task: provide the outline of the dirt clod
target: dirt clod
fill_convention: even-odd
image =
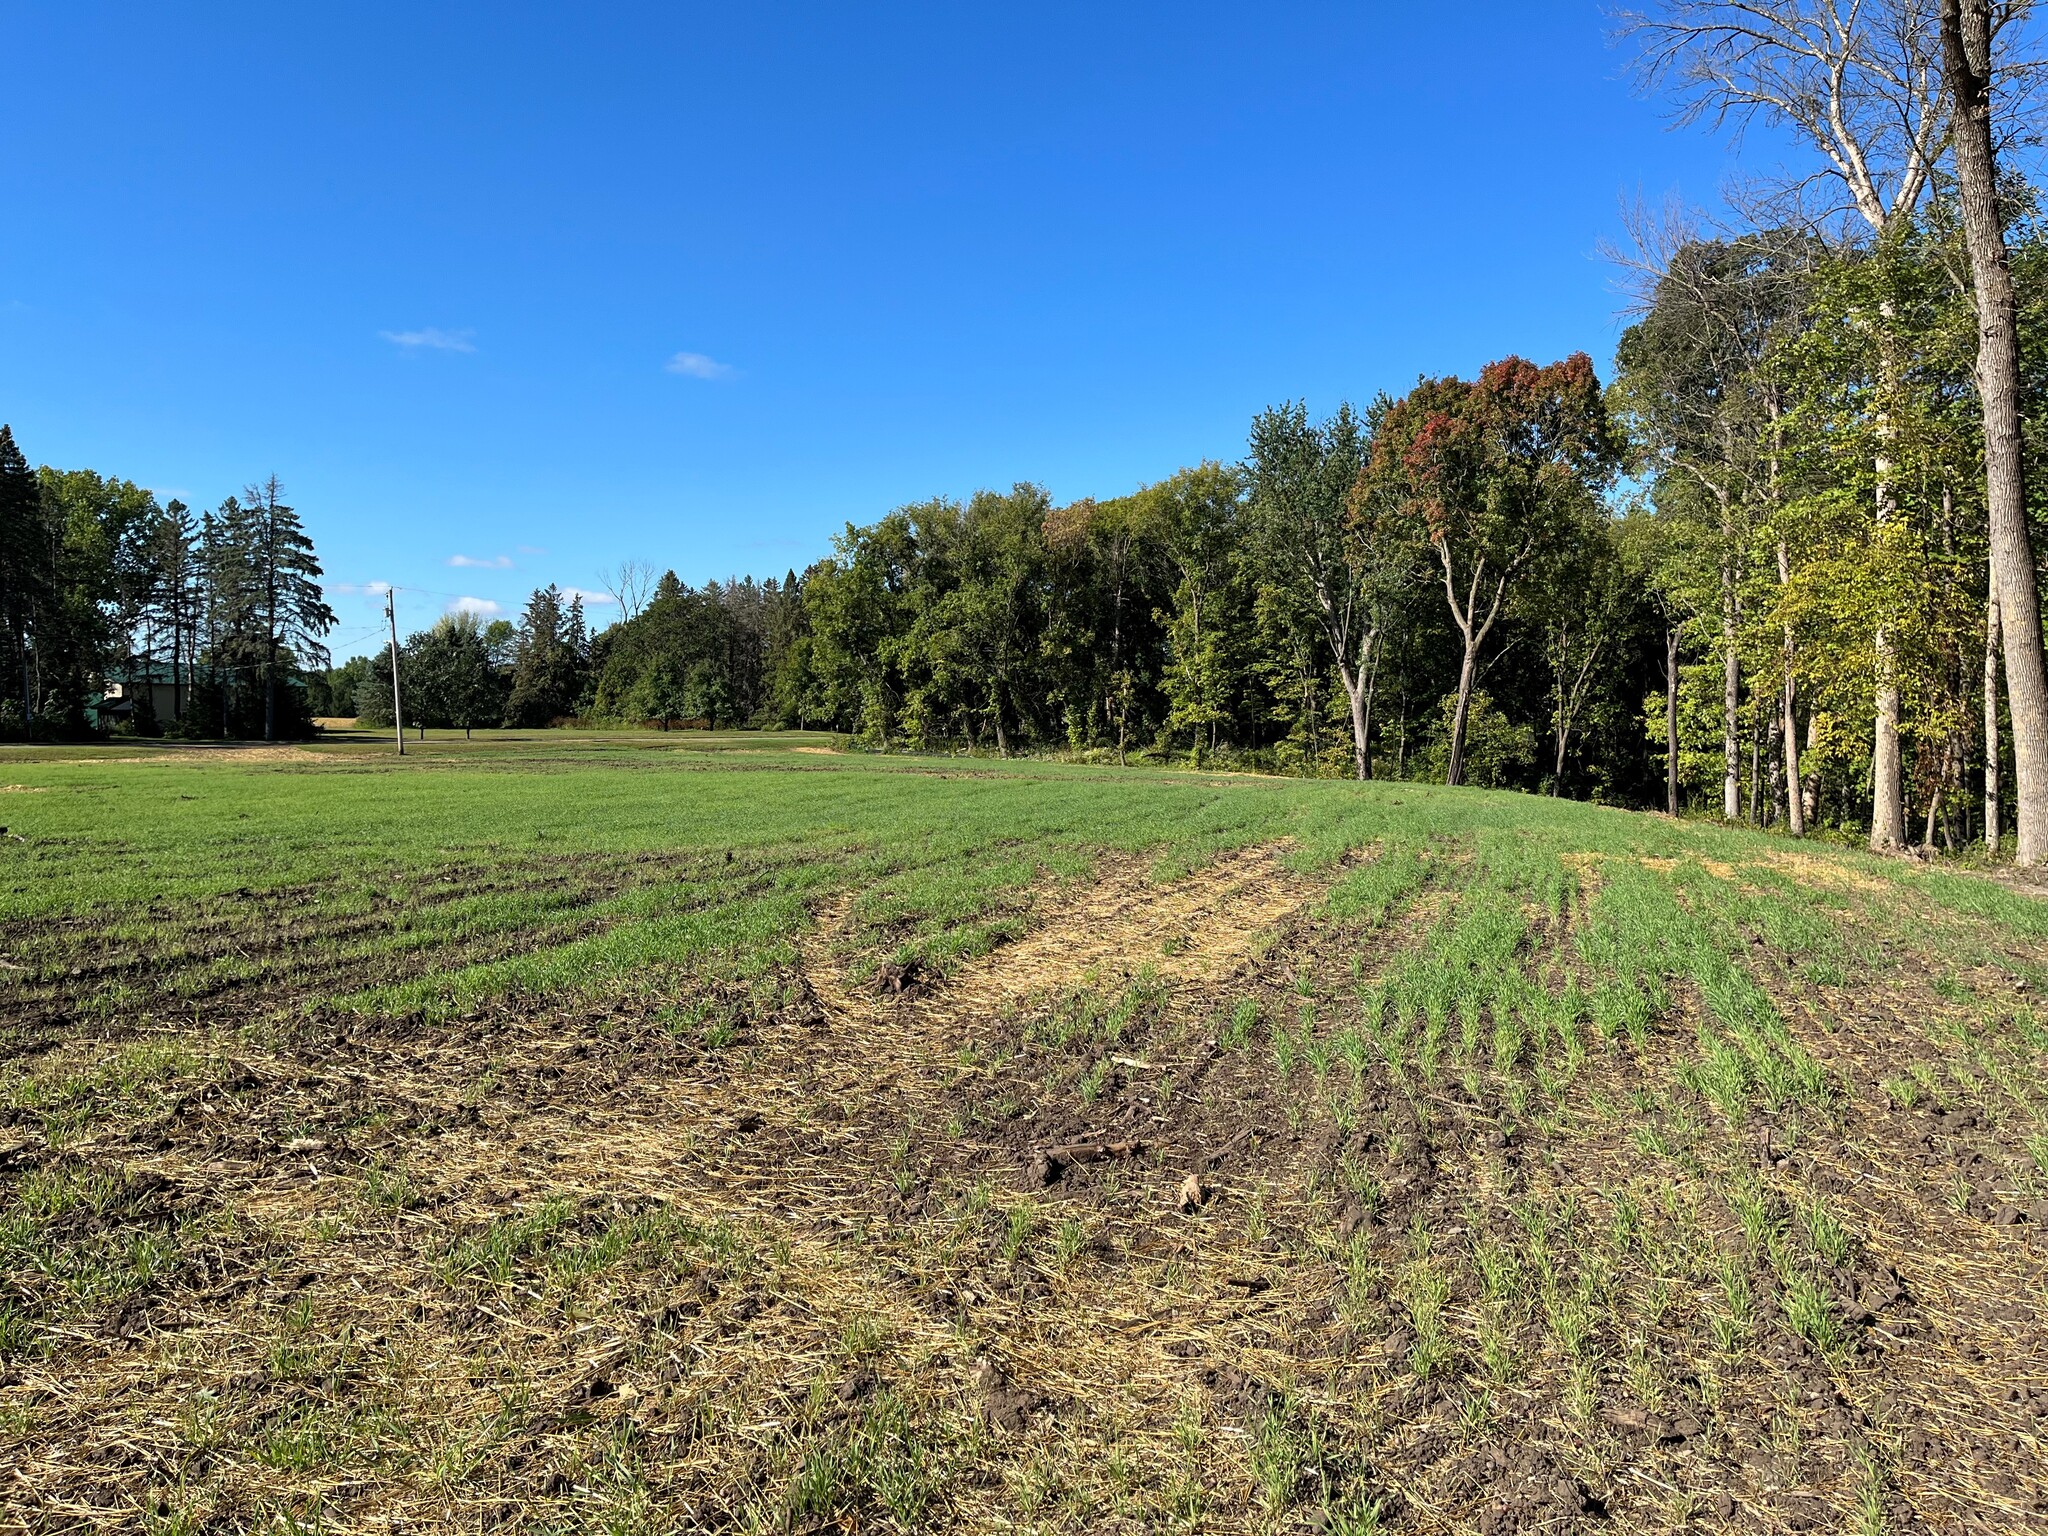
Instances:
[[[876,972],[876,982],[879,990],[890,995],[901,995],[917,986],[922,969],[921,961],[913,959],[906,962],[885,962]]]
[[[835,1395],[840,1402],[850,1404],[872,1396],[879,1386],[878,1378],[872,1370],[857,1369],[848,1373],[839,1383],[835,1390]]]
[[[984,1357],[977,1360],[970,1373],[970,1379],[978,1393],[978,1408],[985,1420],[994,1427],[1013,1432],[1026,1428],[1032,1416],[1046,1408],[1046,1400],[1042,1394],[1014,1386],[1005,1371],[992,1360]]]
[[[1200,1378],[1211,1394],[1219,1410],[1231,1418],[1247,1422],[1255,1420],[1269,1411],[1278,1399],[1278,1393],[1267,1383],[1235,1367],[1224,1367],[1205,1370]]]

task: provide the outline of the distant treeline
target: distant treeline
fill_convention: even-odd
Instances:
[[[451,613],[400,646],[399,675],[404,723],[424,728],[541,727],[577,722],[746,726],[780,719],[771,699],[771,670],[789,651],[787,632],[801,611],[798,583],[744,580],[692,589],[670,573],[659,581],[643,605],[637,592],[621,584],[628,617],[592,634],[580,598],[552,586],[534,591],[519,622],[481,620],[467,612]],[[357,657],[327,674],[320,693],[336,714],[353,713],[364,726],[392,725],[389,647],[378,658]]]
[[[1464,781],[1505,786],[1565,782],[1572,791],[1628,801],[1654,794],[1659,767],[1639,720],[1663,650],[1645,597],[1624,582],[1600,490],[1619,459],[1590,363],[1580,356],[1544,370],[1510,360],[1470,387],[1438,380],[1435,392],[1469,391],[1480,408],[1552,414],[1507,470],[1522,477],[1515,505],[1462,531],[1481,542],[1456,556],[1492,557],[1483,540],[1541,529],[1543,550],[1508,555],[1515,601],[1475,617],[1475,664],[1468,671],[1456,618],[1428,574],[1428,531],[1385,499],[1385,516],[1365,516],[1377,449],[1383,475],[1407,475],[1386,445],[1429,424],[1429,414],[1391,401],[1316,423],[1296,404],[1261,415],[1244,465],[1199,465],[1128,497],[1058,506],[1036,485],[908,506],[838,536],[835,555],[781,581],[736,581],[695,589],[666,574],[644,607],[595,635],[553,588],[534,593],[518,626],[450,615],[401,647],[408,719],[423,725],[696,722],[835,729],[871,746],[1164,755],[1305,773],[1447,776],[1455,745]],[[355,688],[361,720],[389,724],[388,656],[335,670],[334,689]]]

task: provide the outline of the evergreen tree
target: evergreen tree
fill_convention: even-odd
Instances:
[[[531,594],[521,621],[511,686],[503,720],[508,727],[542,727],[573,712],[583,689],[583,633],[580,598],[564,604],[560,590],[552,584]]]
[[[0,626],[4,626],[9,678],[17,678],[20,727],[30,729],[38,715],[37,658],[34,642],[38,619],[52,607],[56,575],[56,535],[43,500],[41,483],[17,445],[9,425],[0,425]]]
[[[147,600],[144,618],[150,638],[140,649],[145,662],[155,664],[160,657],[167,668],[172,692],[172,722],[183,725],[192,665],[197,652],[198,610],[204,600],[197,555],[198,526],[183,501],[172,499],[149,533],[147,553]]]
[[[250,617],[257,622],[265,740],[275,740],[278,714],[277,684],[280,672],[328,664],[328,655],[321,641],[336,621],[319,584],[322,569],[295,510],[281,502],[281,485],[275,475],[245,490],[246,503],[236,524],[237,553],[254,607]]]

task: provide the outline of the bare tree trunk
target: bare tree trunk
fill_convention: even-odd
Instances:
[[[1325,599],[1323,606],[1325,637],[1331,648],[1348,701],[1353,739],[1355,777],[1361,782],[1370,779],[1369,738],[1369,673],[1374,667],[1374,652],[1379,636],[1378,625],[1362,625],[1355,665],[1349,657],[1347,642],[1354,612],[1348,599],[1341,610]]]
[[[1377,638],[1369,644],[1370,661],[1366,671],[1362,728],[1359,737],[1364,760],[1362,778],[1370,780],[1373,776],[1371,749],[1372,717],[1376,694],[1377,674],[1384,646],[1382,640]]]
[[[1780,752],[1780,719],[1772,717],[1764,734],[1765,750],[1764,787],[1759,823],[1767,827],[1775,824],[1782,801],[1781,771],[1783,758]]]
[[[1368,726],[1365,692],[1366,684],[1363,674],[1354,675],[1346,669],[1339,669],[1347,692],[1353,737],[1355,777],[1362,782],[1370,779],[1370,768],[1366,753],[1366,742]]]
[[[1445,577],[1445,589],[1452,615],[1463,640],[1463,653],[1452,730],[1452,737],[1446,783],[1454,787],[1464,782],[1464,754],[1470,699],[1476,679],[1476,657],[1499,614],[1512,564],[1496,578],[1487,613],[1482,620],[1478,613],[1478,597],[1487,573],[1485,559],[1477,559],[1469,580],[1465,602],[1461,608],[1455,589],[1452,558],[1447,543],[1440,540],[1435,544]]]
[[[1740,816],[1740,757],[1738,737],[1740,676],[1738,659],[1734,643],[1732,608],[1724,612],[1723,631],[1724,657],[1724,696],[1723,700],[1724,728],[1724,820],[1734,821]]]
[[[1782,734],[1788,827],[1794,837],[1804,836],[1806,820],[1801,787],[1796,716],[1796,684],[1794,672],[1795,647],[1792,627],[1788,622],[1784,627],[1784,683],[1782,705]],[[1789,559],[1785,543],[1780,539],[1776,552],[1781,588],[1789,584]]]
[[[1804,837],[1806,830],[1805,793],[1801,778],[1796,711],[1796,682],[1789,669],[1785,679],[1779,735],[1782,744],[1787,828],[1793,837]]]
[[[1667,813],[1675,818],[1679,813],[1679,763],[1678,696],[1680,635],[1678,626],[1671,624],[1666,627],[1666,668],[1667,680],[1666,695]]]
[[[1898,851],[1906,846],[1907,838],[1899,728],[1901,695],[1896,680],[1892,645],[1888,629],[1880,622],[1873,639],[1876,673],[1872,775],[1872,814],[1869,846],[1874,852]],[[1890,450],[1882,446],[1875,460],[1875,520],[1880,527],[1887,523],[1894,506]],[[1889,300],[1880,303],[1881,322],[1887,332],[1880,346],[1886,358],[1880,365],[1889,382],[1896,369],[1889,359],[1889,331],[1895,316]],[[1877,422],[1880,444],[1888,442],[1892,430],[1882,408]]]
[[[1347,660],[1343,632],[1332,619],[1327,631],[1349,706],[1353,742],[1355,778],[1362,782],[1370,779],[1371,773],[1368,743],[1370,724],[1370,673],[1375,668],[1374,651],[1378,636],[1377,627],[1367,628],[1360,638],[1356,667]]]
[[[1995,559],[1988,562],[1986,626],[1983,678],[1984,733],[1985,753],[1984,776],[1984,839],[1987,850],[1996,854],[2001,844],[2002,824],[2000,801],[2000,746],[1998,704],[1998,656],[2001,639],[2001,608]]]
[[[2019,406],[2017,310],[1997,197],[1997,172],[1991,116],[1991,0],[1941,0],[1945,71],[1954,104],[1953,144],[1965,230],[1970,251],[1979,324],[1978,391],[1983,410],[1990,540],[1997,582],[2005,672],[2015,754],[2017,863],[2027,867],[2048,857],[2048,658],[2044,658],[2034,560],[2026,518]]]
[[[1761,731],[1752,730],[1750,745],[1748,823],[1761,825],[1759,813],[1760,745]]]
[[[1899,735],[1900,693],[1895,681],[1892,648],[1887,630],[1880,624],[1875,632],[1874,645],[1877,667],[1872,774],[1872,816],[1869,846],[1874,851],[1896,851],[1905,846],[1906,836],[1901,749]],[[1889,483],[1880,478],[1878,523],[1886,522],[1890,500]],[[1883,458],[1877,462],[1881,477],[1889,473],[1890,462]]]
[[[1456,786],[1464,783],[1464,752],[1469,706],[1476,673],[1476,646],[1469,638],[1464,647],[1453,720],[1449,762],[1446,779],[1447,785]]]
[[[1895,851],[1906,845],[1901,752],[1898,730],[1900,694],[1896,684],[1890,680],[1891,650],[1886,632],[1881,626],[1876,633],[1876,650],[1881,677],[1876,694],[1872,822],[1869,845],[1875,851]]]
[[[1725,490],[1716,490],[1721,513],[1722,561],[1721,569],[1722,639],[1724,670],[1723,724],[1724,728],[1724,820],[1733,821],[1740,815],[1740,766],[1738,741],[1740,673],[1736,645],[1737,595],[1733,547],[1733,524],[1731,498]]]

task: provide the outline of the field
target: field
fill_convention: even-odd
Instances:
[[[0,1530],[747,1531],[2020,1531],[2048,1526],[2048,902],[2007,880],[1654,817],[1473,790],[842,754],[806,737],[554,735],[426,741],[401,762],[377,747],[0,753]]]

